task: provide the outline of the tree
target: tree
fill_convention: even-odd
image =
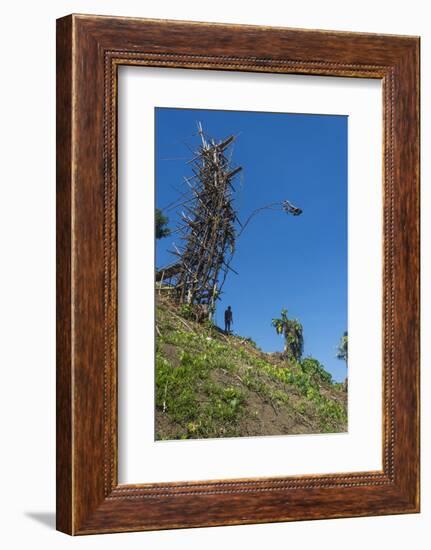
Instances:
[[[337,348],[336,358],[343,360],[346,362],[346,369],[348,365],[348,332],[346,331],[341,338]],[[344,390],[347,391],[348,387],[348,380],[347,376],[346,376],[344,384]]]
[[[348,358],[348,334],[346,330],[341,338],[337,348],[337,352],[336,357],[341,360],[345,361],[347,366]]]
[[[284,307],[281,312],[281,317],[272,319],[271,325],[275,327],[277,334],[283,335],[285,340],[284,351],[288,359],[292,360],[299,361],[302,355],[304,342],[303,337],[303,328],[301,323],[297,320],[288,318],[288,312]]]
[[[164,216],[160,209],[156,208],[155,221],[155,225],[156,239],[160,239],[168,236],[171,234],[171,230],[167,226],[169,221],[168,217]]]

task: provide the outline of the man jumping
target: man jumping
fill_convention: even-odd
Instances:
[[[231,326],[233,322],[233,317],[232,313],[231,306],[228,306],[224,313],[225,327],[225,333],[229,334],[231,331]]]

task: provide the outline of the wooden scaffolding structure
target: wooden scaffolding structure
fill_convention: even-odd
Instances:
[[[204,134],[201,123],[197,123],[200,140],[200,145],[193,159],[189,162],[193,176],[184,179],[191,195],[189,199],[182,201],[181,221],[176,230],[179,234],[181,243],[171,252],[178,258],[172,270],[177,301],[181,303],[196,304],[204,306],[210,316],[225,281],[228,271],[232,269],[229,265],[235,249],[237,215],[233,203],[235,189],[233,183],[235,176],[241,171],[241,167],[232,165],[229,149],[235,140],[233,135],[219,141],[208,137]]]
[[[187,189],[179,198],[165,209],[180,209],[180,221],[174,232],[179,235],[179,244],[172,243],[174,250],[169,251],[176,257],[175,262],[157,271],[156,280],[159,289],[165,288],[170,290],[178,303],[191,304],[197,306],[200,319],[211,317],[229,271],[236,272],[230,265],[235,251],[236,242],[253,218],[263,210],[274,210],[297,216],[302,215],[302,210],[286,200],[261,206],[253,211],[243,224],[239,220],[233,203],[235,195],[234,179],[243,168],[232,164],[232,146],[235,140],[233,134],[220,142],[205,135],[201,123],[198,123],[198,133],[200,137],[200,144],[189,163],[193,175],[184,179]]]

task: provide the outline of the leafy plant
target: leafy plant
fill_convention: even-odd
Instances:
[[[169,219],[164,215],[160,209],[156,208],[155,215],[155,229],[156,239],[160,239],[168,236],[171,234],[171,230],[167,226]]]
[[[339,359],[344,360],[347,365],[348,359],[348,334],[346,330],[341,338],[337,348],[337,352],[336,357]]]
[[[344,360],[346,363],[346,368],[348,365],[348,334],[346,330],[341,338],[339,343],[338,345],[336,357],[339,359]],[[348,383],[348,379],[346,376],[343,386],[344,391],[347,391]]]
[[[180,305],[180,310],[179,308],[180,315],[186,319],[190,319],[191,320],[195,318],[195,313],[194,308],[192,304],[184,303]]]
[[[311,357],[307,357],[301,360],[300,366],[303,372],[311,375],[315,380],[317,379],[327,383],[332,383],[332,377],[330,373],[326,371],[322,364],[316,359]]]
[[[289,319],[287,310],[284,307],[281,312],[281,317],[272,319],[272,325],[276,330],[277,334],[283,335],[285,340],[284,348],[284,352],[289,359],[299,361],[302,355],[304,342],[303,337],[303,328],[301,323],[295,319]]]

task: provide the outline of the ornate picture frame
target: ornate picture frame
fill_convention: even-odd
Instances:
[[[408,513],[419,512],[419,37],[385,35],[80,15],[71,15],[57,20],[57,530],[74,535],[97,533]],[[382,471],[377,471],[264,478],[152,483],[130,485],[118,484],[117,285],[117,77],[119,65],[290,74],[380,79],[383,90],[383,386]]]

